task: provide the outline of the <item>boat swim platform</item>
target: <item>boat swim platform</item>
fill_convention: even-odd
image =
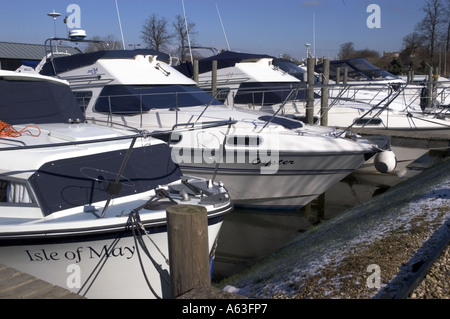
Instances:
[[[83,296],[73,293],[66,289],[56,286],[27,274],[21,272],[15,269],[0,264],[0,299],[86,299]]]
[[[382,129],[360,128],[353,128],[352,132],[356,133],[363,136],[366,135],[385,135],[391,137],[391,145],[393,146],[409,148],[417,148],[433,150],[448,151],[450,150],[450,128],[446,130],[398,130]]]

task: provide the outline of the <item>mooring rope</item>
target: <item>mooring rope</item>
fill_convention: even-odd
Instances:
[[[164,258],[167,264],[169,264],[169,260],[165,256],[156,244],[150,237],[144,227],[140,219],[138,211],[133,210],[129,215],[129,221],[133,235],[136,247],[138,257],[142,272],[145,280],[149,288],[153,294],[157,299],[162,299],[153,288],[147,275],[144,266],[140,252],[139,246],[141,246],[146,254],[151,260],[157,270],[160,274],[163,280],[170,285],[170,281],[165,277],[163,272],[159,268],[156,262],[152,257],[145,244],[142,239],[142,235],[140,230],[143,230],[146,235],[161,254]],[[140,245],[137,244],[139,240]]]
[[[26,133],[34,137],[38,137],[41,133],[41,131],[39,127],[35,125],[29,125],[19,131],[14,128],[13,126],[2,121],[0,121],[0,138],[11,137],[19,137]],[[37,129],[38,130],[38,134],[34,134],[28,129],[32,127]]]

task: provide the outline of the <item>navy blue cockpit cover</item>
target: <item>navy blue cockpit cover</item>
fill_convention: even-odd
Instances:
[[[75,120],[84,121],[84,117],[69,86],[49,81],[35,81],[11,80],[0,77],[0,120],[10,125],[25,124],[67,123],[70,120]]]
[[[44,214],[48,215],[58,211],[87,205],[108,199],[109,195],[107,191],[109,182],[114,182],[125,158],[127,150],[121,150],[74,158],[63,159],[44,164],[37,172],[30,177],[29,182],[34,191]],[[158,144],[152,146],[148,146],[134,149],[120,179],[121,187],[120,192],[114,198],[137,194],[151,190],[161,185],[165,185],[179,179],[181,175],[180,167],[171,160],[171,150],[167,144]]]
[[[98,51],[86,53],[82,53],[68,56],[62,56],[53,58],[52,60],[48,59],[39,74],[50,76],[54,76],[60,73],[65,72],[86,66],[92,65],[100,59],[132,59],[138,55],[156,55],[160,61],[166,61],[170,60],[170,56],[164,53],[151,49],[139,49],[135,50],[120,50]]]

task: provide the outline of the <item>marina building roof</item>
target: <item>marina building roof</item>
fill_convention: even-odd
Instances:
[[[45,46],[36,44],[17,43],[5,42],[0,42],[0,59],[10,59],[33,60],[41,60],[45,55]],[[59,47],[60,50],[63,50],[73,54],[76,53],[80,53],[80,51],[72,47]]]
[[[44,58],[46,54],[45,49],[45,45],[21,43],[4,42],[0,42],[0,69],[13,70],[18,67],[22,64],[26,64],[28,62],[39,62]],[[59,51],[67,52],[71,54],[80,53],[78,49],[72,47],[66,46],[61,46],[63,47],[58,47]]]

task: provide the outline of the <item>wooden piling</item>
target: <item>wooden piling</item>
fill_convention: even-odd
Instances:
[[[320,125],[324,126],[328,126],[328,115],[329,93],[329,80],[330,60],[325,58],[323,60],[323,66],[322,83],[323,85],[321,91],[321,110]]]
[[[202,206],[188,205],[174,205],[166,209],[167,214],[168,236],[169,259],[171,279],[172,296],[176,298],[187,292],[198,288],[211,286],[209,262],[208,228],[207,213],[206,208]]]
[[[343,84],[346,85],[347,85],[348,81],[348,67],[344,67],[343,80]]]
[[[193,63],[193,79],[198,85],[199,83],[199,62],[198,60],[194,60]]]
[[[433,78],[433,67],[430,66],[429,69],[428,79],[427,92],[427,107],[430,108],[432,104],[432,94],[433,84],[432,86]]]
[[[338,67],[336,69],[336,84],[339,84],[340,82],[341,69],[342,68]]]

